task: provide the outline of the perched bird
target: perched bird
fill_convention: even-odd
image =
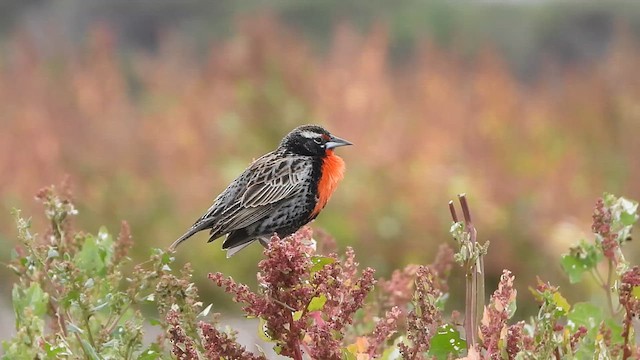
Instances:
[[[256,160],[240,175],[215,199],[213,204],[192,226],[189,230],[171,245],[171,250],[193,235],[203,230],[210,229],[209,242],[227,234],[221,249],[227,250],[227,257],[231,256],[256,240],[266,247],[271,236],[276,232],[281,238],[290,235],[306,224],[315,219],[326,204],[342,178],[345,168],[344,161],[333,152],[336,147],[353,144],[333,135],[323,128],[315,125],[304,125],[296,128],[283,138],[277,149],[264,155]]]

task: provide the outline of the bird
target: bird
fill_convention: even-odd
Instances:
[[[168,248],[173,252],[177,246],[200,231],[209,230],[209,243],[226,234],[222,249],[227,251],[227,259],[257,240],[266,248],[271,238],[275,234],[282,238],[294,233],[301,227],[315,219],[327,203],[344,176],[345,164],[342,158],[335,154],[335,148],[354,144],[332,134],[321,126],[315,125],[302,125],[289,132],[281,141],[276,149],[256,159],[216,197],[211,207],[181,236]]]

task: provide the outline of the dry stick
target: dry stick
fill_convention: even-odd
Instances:
[[[456,212],[453,201],[449,201],[448,205],[449,205],[450,212],[454,223],[457,223],[458,221],[457,213]]]

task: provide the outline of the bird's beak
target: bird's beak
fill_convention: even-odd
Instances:
[[[348,141],[332,135],[330,139],[326,144],[326,148],[327,150],[342,146],[350,145],[354,145],[352,143]]]

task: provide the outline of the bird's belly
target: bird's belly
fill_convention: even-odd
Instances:
[[[266,217],[256,224],[255,230],[256,235],[267,236],[277,233],[280,237],[284,237],[293,233],[312,219],[310,215],[314,205],[306,196],[301,196],[295,201],[290,200],[283,203]]]

